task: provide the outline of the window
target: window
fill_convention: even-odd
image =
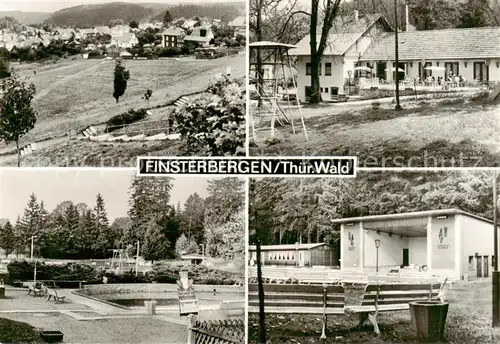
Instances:
[[[474,256],[469,256],[468,260],[469,264],[469,271],[471,271],[475,270],[474,267]]]
[[[306,63],[306,75],[311,75],[311,63],[309,62],[310,63]]]
[[[330,76],[332,75],[332,63],[328,62],[326,63],[325,64],[325,75]]]
[[[309,86],[305,86],[305,97],[308,98],[311,96],[311,87]]]
[[[325,87],[325,93],[328,93],[329,91],[328,87]]]
[[[323,93],[323,87],[320,87],[320,92]]]
[[[207,29],[200,29],[200,36],[202,37],[206,37],[207,33]]]

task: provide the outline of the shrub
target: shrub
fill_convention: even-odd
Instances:
[[[188,154],[201,154],[213,156],[225,156],[244,155],[245,133],[245,98],[242,88],[243,80],[230,80],[224,76],[214,80],[208,91],[201,95],[193,98],[183,106],[174,111],[173,116],[178,126],[178,130],[188,147]]]
[[[131,109],[127,112],[113,117],[107,121],[106,126],[105,132],[108,133],[117,130],[121,129],[121,126],[137,122],[146,118],[147,116],[147,110],[145,109],[133,110],[135,109]]]
[[[98,274],[94,268],[87,265],[69,263],[65,265],[48,265],[42,262],[36,262],[37,274],[37,280],[73,281],[77,281],[92,280],[97,278]],[[34,262],[22,261],[14,261],[8,264],[7,269],[9,273],[9,280],[12,281],[21,280],[19,281],[33,280],[34,276]]]

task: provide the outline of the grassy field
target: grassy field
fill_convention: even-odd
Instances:
[[[149,108],[167,104],[182,95],[204,90],[215,75],[226,72],[226,67],[231,67],[232,76],[241,77],[245,75],[245,56],[238,56],[202,61],[189,58],[162,60],[129,60],[122,62],[131,75],[126,92],[117,104],[112,96],[114,60],[61,60],[56,63],[38,64],[25,64],[14,66],[21,76],[26,77],[37,87],[37,94],[34,101],[35,108],[38,113],[38,120],[34,129],[26,136],[25,140],[37,140],[48,136],[52,137],[66,134],[71,129],[79,130],[88,125],[101,123],[113,116],[124,112],[131,108]],[[152,98],[148,101],[140,99],[148,88],[153,90]]]
[[[481,281],[462,282],[453,287],[447,294],[447,302],[449,302],[449,309],[445,332],[445,343],[464,344],[483,344],[500,342],[500,329],[491,329],[491,279],[486,279]],[[410,311],[381,313],[378,318],[381,336],[377,338],[373,334],[373,328],[367,322],[363,331],[355,329],[359,319],[354,315],[329,316],[327,330],[328,342],[341,343],[369,343],[378,344],[401,343],[419,343],[411,327]],[[266,316],[266,325],[268,332],[268,343],[324,343],[320,339],[322,319],[320,315],[291,315],[279,314]],[[259,330],[258,325],[258,315],[252,313],[249,317],[249,343],[258,343]],[[346,304],[360,304],[363,289],[358,287],[346,289]]]
[[[498,105],[485,106],[477,103],[467,102],[463,99],[446,99],[448,100],[417,102],[404,102],[402,111],[393,110],[393,104],[385,104],[378,107],[367,107],[339,110],[326,107],[310,108],[303,109],[309,139],[307,143],[300,124],[298,112],[294,114],[297,135],[293,135],[291,126],[278,128],[278,143],[269,144],[265,142],[269,135],[269,121],[262,120],[258,128],[266,128],[258,132],[257,140],[251,149],[251,155],[355,155],[359,157],[359,165],[365,167],[399,167],[496,166],[500,166],[500,141],[498,134],[500,127],[500,109]]]
[[[78,141],[72,140],[39,150],[31,154],[21,158],[21,166],[26,167],[49,167],[53,166],[62,167],[137,167],[137,156],[176,156],[185,151],[184,144],[180,141],[155,141],[133,142],[106,142]],[[17,166],[17,157],[11,157],[2,161],[2,166]]]

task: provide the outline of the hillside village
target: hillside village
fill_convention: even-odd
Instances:
[[[64,27],[44,25],[43,27],[17,25],[4,28],[0,31],[0,46],[3,51],[3,56],[7,55],[10,60],[23,62],[37,60],[53,56],[65,57],[82,53],[84,57],[104,57],[108,56],[135,57],[161,57],[192,53],[198,48],[245,47],[245,39],[246,18],[241,16],[225,22],[218,18],[171,18],[167,10],[164,21],[138,22],[123,23],[123,20],[112,20],[108,26],[98,26],[88,29],[73,27]]]

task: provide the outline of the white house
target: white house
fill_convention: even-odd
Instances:
[[[335,21],[328,38],[327,45],[320,66],[320,82],[322,99],[326,100],[335,99],[340,94],[344,94],[344,86],[349,79],[354,76],[354,69],[357,65],[358,61],[366,50],[383,32],[392,31],[392,29],[384,17],[380,14],[371,14],[360,18],[357,11],[353,17],[340,17]],[[301,101],[306,101],[310,95],[311,76],[310,49],[310,38],[308,34],[297,44],[297,48],[290,50],[290,55],[297,56],[297,80],[298,88],[297,92],[298,96]],[[320,40],[320,30],[317,39],[318,45]]]
[[[184,41],[187,46],[191,48],[195,48],[200,46],[205,47],[213,43],[215,35],[212,31],[210,26],[201,26],[195,28],[190,35],[184,36]]]
[[[186,30],[193,30],[198,24],[199,26],[199,22],[195,20],[186,20],[182,25],[181,27]]]
[[[182,29],[178,27],[169,27],[162,32],[162,47],[178,47],[178,48],[182,47],[183,43],[183,38],[185,35],[185,31]]]
[[[111,35],[111,29],[107,26],[98,26],[94,28],[94,33],[97,34],[103,35],[108,34],[106,35]]]
[[[131,48],[138,44],[139,42],[136,35],[133,33],[125,33],[121,35],[121,36],[113,38],[112,43],[113,44],[120,48]]]
[[[456,75],[462,75],[465,79],[470,81],[475,80],[479,82],[500,81],[500,27],[484,27],[482,28],[434,30],[401,32],[398,37],[399,59],[400,63],[399,68],[403,70],[404,77],[411,79],[419,76],[421,80],[427,76],[444,77],[451,71]],[[387,66],[394,67],[395,51],[395,40],[394,33],[386,33],[380,39],[373,42],[360,58],[361,65],[368,65],[373,68],[377,78],[392,81],[394,77],[393,73],[387,73]],[[425,68],[431,66],[440,67],[446,70],[426,70]]]
[[[492,221],[470,213],[455,209],[445,209],[395,214],[367,216],[335,220],[332,222],[341,224],[340,240],[341,250],[341,260],[340,265],[342,270],[356,270],[364,272],[372,272],[379,268],[381,272],[396,268],[421,267],[431,274],[452,279],[460,279],[467,275],[474,277],[488,277],[490,273],[490,267],[493,263],[493,233],[494,226]]]

